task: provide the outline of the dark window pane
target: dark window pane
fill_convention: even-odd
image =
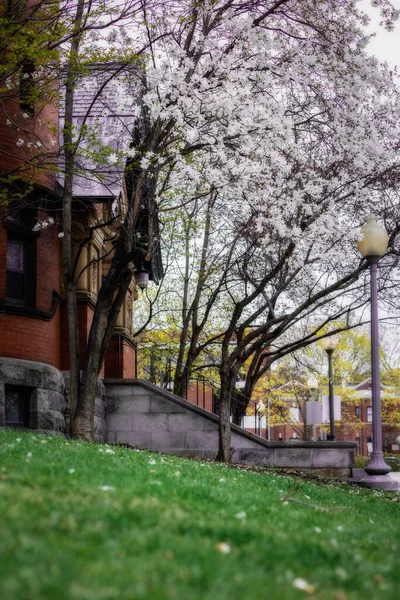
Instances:
[[[24,246],[23,242],[9,240],[7,244],[7,270],[19,273],[24,273],[25,269],[24,250]]]
[[[7,299],[12,300],[18,301],[20,304],[25,305],[25,278],[24,274],[14,273],[10,271],[7,274]]]
[[[23,422],[22,407],[21,399],[17,391],[8,392],[6,396],[5,411],[5,415],[6,425],[18,425],[22,426]]]
[[[31,393],[29,388],[17,386],[7,386],[5,388],[5,425],[9,427],[21,427],[29,428],[30,406],[30,397]]]
[[[32,255],[32,245],[19,239],[8,238],[7,245],[7,268],[6,293],[7,303],[28,307],[32,306],[34,297],[32,284],[33,280],[31,271],[32,263],[31,257]]]

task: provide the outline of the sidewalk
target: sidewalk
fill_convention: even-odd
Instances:
[[[392,479],[400,483],[400,472],[390,472],[389,474]]]

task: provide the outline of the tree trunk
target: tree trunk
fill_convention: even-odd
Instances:
[[[72,422],[71,433],[74,438],[92,440],[94,431],[94,416],[97,387],[97,380],[103,364],[105,355],[121,308],[132,277],[132,269],[126,269],[122,272],[118,269],[116,256],[120,253],[116,252],[108,274],[99,292],[88,341],[88,348],[81,377],[79,393],[79,404]]]
[[[226,365],[222,365],[220,370],[221,388],[219,403],[219,448],[216,460],[223,462],[231,462],[231,427],[230,423],[232,395],[236,378],[236,373],[226,372],[227,370]]]

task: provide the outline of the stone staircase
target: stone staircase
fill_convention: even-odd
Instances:
[[[122,443],[137,448],[190,457],[207,458],[215,458],[218,450],[218,417],[211,413],[147,381],[138,379],[104,379],[107,410],[106,419],[107,442],[115,444]],[[232,423],[231,447],[232,451],[232,462],[273,467],[281,469],[299,469],[324,475],[345,478],[349,476],[354,465],[354,455],[356,444],[349,442],[270,442]]]

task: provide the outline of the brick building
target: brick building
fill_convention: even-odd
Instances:
[[[66,307],[62,282],[61,263],[60,215],[63,178],[56,168],[59,157],[59,139],[56,131],[62,131],[63,119],[55,102],[27,107],[20,88],[0,96],[0,172],[3,182],[0,199],[0,425],[20,425],[44,430],[65,432],[68,425],[68,407],[63,374],[68,374],[69,356]],[[112,161],[100,168],[85,158],[79,175],[74,177],[73,193],[74,203],[74,249],[79,277],[77,285],[80,352],[83,359],[102,277],[108,271],[107,250],[111,249],[112,227],[95,229],[88,242],[84,242],[90,228],[98,223],[108,221],[127,195],[123,169]],[[120,95],[110,84],[98,96],[98,90],[116,66],[110,64],[106,70],[94,67],[77,90],[74,108],[74,122],[78,128],[85,120],[86,126],[96,128],[101,146],[107,147],[116,153],[128,144],[134,123],[133,108],[137,96],[135,74],[124,75],[123,84],[118,81]],[[135,343],[132,335],[134,302],[137,297],[136,284],[133,278],[121,310],[100,376],[115,378],[131,378],[135,376]],[[151,260],[143,266],[150,272],[150,278],[156,280],[162,269],[157,243],[157,222],[153,226],[156,249]],[[145,206],[139,219],[138,235],[145,243],[150,210]],[[130,101],[121,104],[121,84],[128,87],[125,96]]]

